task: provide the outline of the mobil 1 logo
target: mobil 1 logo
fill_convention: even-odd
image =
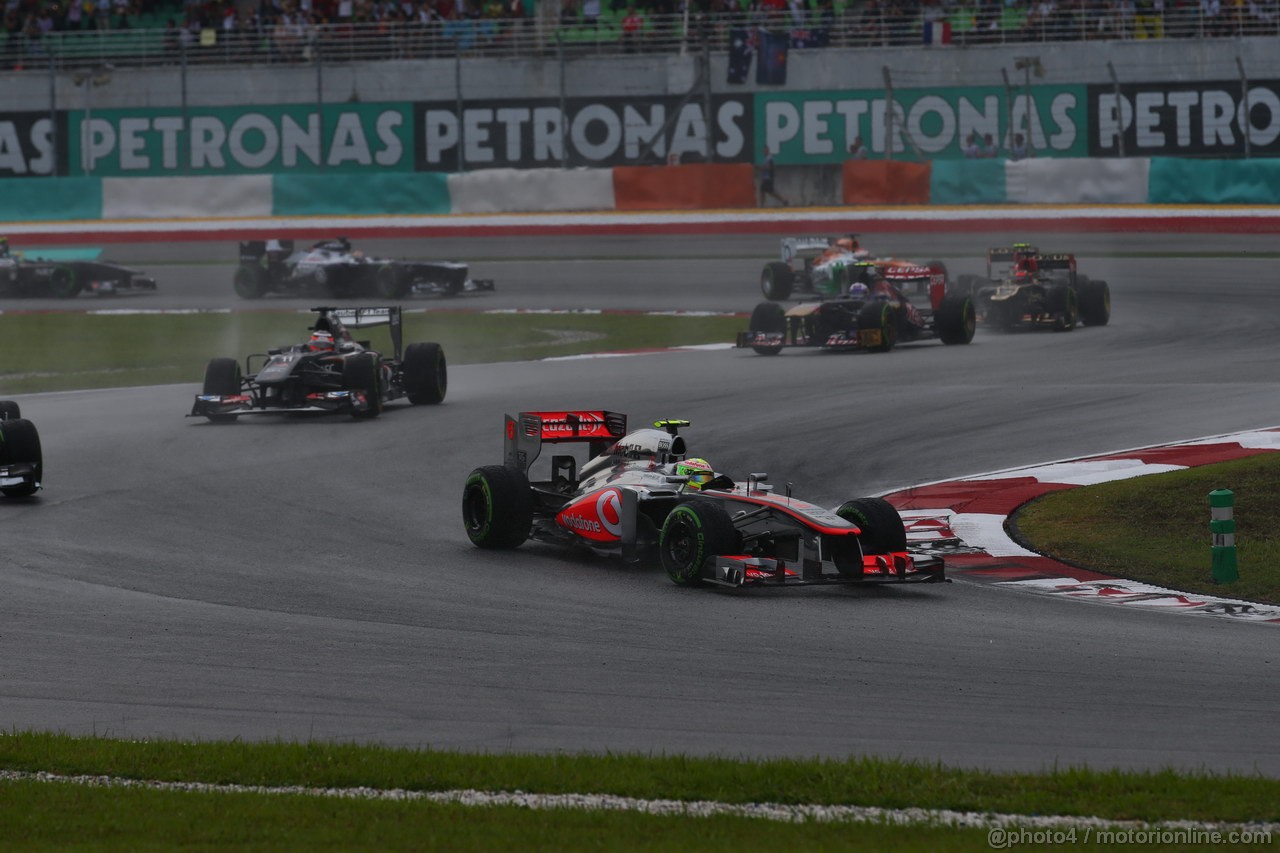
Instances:
[[[749,162],[751,158],[752,102],[747,96],[717,96],[710,99],[667,97],[567,98],[562,106],[558,99],[487,100],[463,102],[460,116],[457,102],[422,102],[414,105],[415,169],[419,171],[458,171],[493,168],[529,168],[569,166],[604,167],[666,163],[673,154],[683,162],[707,162],[710,144],[710,158],[718,162]]]

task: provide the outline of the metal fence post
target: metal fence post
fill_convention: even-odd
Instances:
[[[1235,524],[1233,516],[1234,495],[1232,490],[1212,490],[1208,496],[1211,509],[1212,559],[1212,578],[1214,583],[1221,584],[1231,583],[1238,580],[1238,570],[1235,540]]]

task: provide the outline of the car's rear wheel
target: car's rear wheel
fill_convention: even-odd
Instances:
[[[740,537],[724,507],[717,502],[695,499],[676,505],[668,515],[663,524],[659,537],[659,554],[664,569],[675,584],[688,586],[699,585],[703,579],[702,572],[707,561],[718,555],[733,553],[739,548]]]
[[[897,326],[895,312],[891,305],[883,301],[874,301],[864,306],[860,311],[858,317],[858,326],[859,332],[868,329],[879,329],[881,333],[881,342],[877,345],[867,348],[872,352],[889,352],[897,342]]]
[[[375,418],[381,413],[383,407],[381,369],[380,361],[374,353],[360,353],[349,357],[343,362],[343,385],[346,390],[360,392],[365,397],[366,405],[363,410],[353,406],[351,412],[354,418]]]
[[[207,364],[202,389],[202,395],[231,396],[240,394],[242,390],[241,370],[238,361],[230,358],[214,358]],[[215,414],[206,416],[208,420],[214,423],[232,423],[238,418],[236,414]]]
[[[259,299],[267,292],[268,278],[267,272],[262,266],[245,264],[238,267],[233,280],[234,289],[238,296],[244,299]]]
[[[0,400],[0,421],[13,420],[21,418],[21,412],[19,404],[15,401],[7,400]]]
[[[939,338],[945,345],[967,344],[972,341],[976,328],[976,315],[972,299],[967,293],[956,292],[945,295],[936,314],[935,322]]]
[[[408,285],[406,278],[400,268],[392,264],[385,264],[377,270],[374,280],[374,288],[379,297],[389,299],[398,299],[406,293]]]
[[[1052,285],[1047,295],[1047,303],[1049,310],[1054,316],[1052,328],[1056,331],[1070,331],[1075,328],[1078,318],[1078,299],[1075,289],[1066,284]]]
[[[57,298],[73,298],[79,294],[82,286],[73,269],[66,267],[57,267],[52,270],[48,280],[48,286],[51,295]]]
[[[779,301],[787,299],[791,295],[793,287],[793,272],[787,264],[782,262],[770,262],[763,268],[761,276],[761,287],[764,297],[769,300]]]
[[[462,503],[463,520],[469,538],[476,547],[488,549],[510,549],[518,547],[528,538],[533,522],[533,500],[527,476],[521,471],[501,465],[479,467],[473,470],[466,481]]]
[[[30,421],[21,419],[0,421],[0,465],[10,465],[23,463],[34,464],[35,468],[33,475],[34,482],[0,488],[0,492],[7,497],[25,497],[35,493],[39,482],[43,479],[41,443],[35,425]]]
[[[1101,280],[1089,280],[1080,288],[1079,308],[1080,318],[1085,326],[1106,326],[1109,322],[1111,311],[1111,298],[1108,282]]]
[[[410,402],[415,405],[430,404],[438,404],[444,400],[447,390],[447,367],[445,355],[441,346],[437,343],[414,343],[405,350],[402,368],[405,391]]]
[[[757,305],[753,310],[749,323],[749,330],[753,332],[778,333],[785,333],[786,327],[785,312],[781,305],[771,302],[764,302]],[[783,347],[779,346],[752,346],[754,353],[767,356],[778,355]]]
[[[897,509],[882,498],[860,498],[846,502],[836,509],[836,514],[860,528],[861,532],[859,538],[864,554],[884,554],[906,550],[905,526]]]

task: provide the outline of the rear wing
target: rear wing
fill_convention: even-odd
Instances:
[[[402,310],[399,306],[385,307],[366,307],[344,308],[324,306],[310,309],[320,314],[322,318],[328,318],[331,323],[336,322],[348,330],[385,325],[389,326],[394,352],[394,357],[398,362],[402,357]]]
[[[988,250],[988,266],[1003,263],[1013,263],[1018,255],[1032,255],[1040,258],[1037,247],[1026,245],[1021,246],[992,248]]]
[[[268,252],[277,253],[282,257],[289,255],[293,252],[294,240],[251,240],[239,242],[239,258],[241,263],[255,263],[267,256]]]
[[[504,425],[504,465],[526,472],[540,454],[542,443],[588,443],[590,456],[598,455],[626,435],[627,415],[601,410],[577,410],[568,411],[521,412],[516,416],[506,415]]]
[[[831,237],[796,237],[794,238],[782,238],[781,243],[781,258],[782,262],[788,262],[797,257],[809,256],[816,257],[828,249],[831,245]]]

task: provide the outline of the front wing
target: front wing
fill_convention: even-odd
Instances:
[[[196,395],[192,410],[187,417],[215,417],[264,414],[305,413],[364,412],[369,408],[369,402],[364,392],[352,390],[339,390],[310,393],[306,396],[304,405],[287,405],[267,401],[263,398],[248,394],[230,395]]]
[[[937,583],[946,582],[943,558],[932,555],[913,555],[906,552],[898,552],[891,554],[864,556],[861,575],[844,575],[822,571],[820,566],[805,570],[802,562],[793,564],[794,568],[778,559],[750,556],[718,556],[710,560],[703,569],[703,579],[705,583],[736,588],[752,586],[850,585],[919,583]]]

